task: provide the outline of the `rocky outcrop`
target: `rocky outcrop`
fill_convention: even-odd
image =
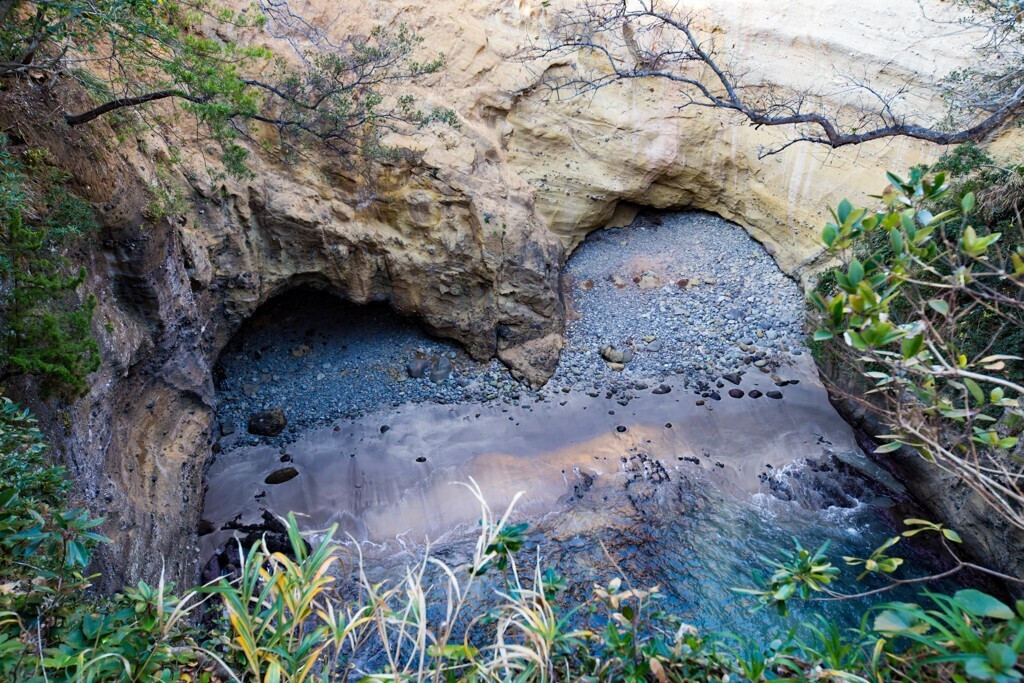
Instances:
[[[545,29],[555,8],[539,0],[391,0],[346,10],[327,0],[293,2],[292,9],[341,37],[379,23],[404,22],[423,35],[429,54],[445,53],[447,69],[410,89],[423,103],[454,107],[462,125],[389,140],[409,152],[402,161],[355,170],[330,163],[288,165],[254,149],[251,179],[223,179],[201,141],[172,153],[157,135],[112,130],[102,120],[74,132],[55,119],[17,113],[55,111],[47,97],[81,97],[69,92],[8,93],[0,114],[6,129],[25,131],[14,144],[46,148],[103,212],[103,232],[82,254],[100,303],[95,322],[105,359],[89,394],[69,407],[34,401],[30,384],[19,388],[39,412],[76,479],[78,497],[109,519],[104,531],[116,541],[103,557],[109,587],[158,574],[164,561],[168,575],[190,582],[199,576],[195,540],[213,417],[211,366],[238,327],[267,299],[297,285],[314,285],[355,302],[384,301],[439,335],[458,340],[478,359],[498,356],[525,382],[543,383],[557,362],[565,313],[559,293],[559,273],[567,252],[591,229],[628,219],[638,206],[703,208],[738,221],[769,248],[789,274],[805,273],[818,263],[817,231],[829,202],[878,189],[881,168],[905,168],[939,151],[897,140],[833,154],[804,145],[760,161],[757,151],[783,134],[744,127],[714,111],[679,109],[665,84],[636,83],[601,90],[592,97],[558,101],[524,89],[546,68],[571,68],[571,63],[524,64],[513,55]],[[948,46],[933,50],[901,30],[917,7],[895,9],[882,0],[853,4],[829,0],[707,2],[741,61],[786,77],[794,88],[816,83],[829,59],[892,84],[949,66],[931,56],[957,54]],[[189,202],[157,220],[150,208],[159,184],[169,184]],[[253,33],[251,39],[283,51],[276,41]]]

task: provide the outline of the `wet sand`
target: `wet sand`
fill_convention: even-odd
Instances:
[[[517,508],[519,518],[538,518],[566,504],[579,489],[621,481],[623,460],[628,453],[642,453],[670,468],[700,468],[725,487],[744,497],[760,490],[759,474],[797,460],[836,453],[869,466],[858,450],[851,429],[832,409],[809,354],[788,357],[789,365],[775,371],[778,378],[800,382],[779,388],[769,375],[755,371],[744,376],[739,389],[780,390],[784,398],[731,398],[723,388],[721,401],[706,400],[703,406],[695,405],[698,399],[679,382],[668,394],[644,393],[624,408],[613,400],[571,391],[560,402],[546,401],[529,406],[420,404],[385,410],[311,431],[283,450],[268,446],[238,448],[217,458],[208,472],[209,491],[204,517],[217,531],[202,537],[205,559],[232,534],[220,527],[230,521],[256,523],[263,508],[281,517],[293,510],[306,529],[322,529],[337,521],[343,533],[374,544],[436,542],[451,530],[476,524],[480,511],[470,492],[456,483],[476,479],[493,509],[503,509],[518,491],[524,493]],[[276,486],[264,483],[269,474],[284,467],[295,467],[299,475]]]

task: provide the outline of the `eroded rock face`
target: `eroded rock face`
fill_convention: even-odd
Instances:
[[[427,130],[390,142],[411,150],[406,161],[354,171],[331,164],[286,166],[253,150],[252,180],[224,180],[201,142],[179,150],[185,172],[178,176],[165,142],[149,134],[135,146],[123,143],[102,120],[72,133],[58,121],[26,128],[25,145],[48,148],[103,213],[104,231],[82,257],[90,269],[90,288],[100,299],[95,325],[105,359],[88,396],[60,410],[33,399],[30,384],[22,387],[76,478],[78,498],[109,519],[104,530],[116,543],[101,554],[107,588],[157,575],[164,560],[168,577],[190,584],[200,576],[195,543],[202,497],[202,472],[210,451],[213,412],[212,365],[239,325],[269,298],[299,284],[312,284],[355,302],[385,301],[442,336],[460,341],[477,359],[499,356],[524,382],[543,383],[558,362],[565,313],[558,278],[567,252],[590,230],[629,219],[637,205],[705,208],[737,221],[771,249],[784,269],[798,275],[818,264],[817,232],[827,206],[846,194],[876,192],[882,168],[903,169],[941,151],[901,140],[826,155],[820,148],[797,146],[764,162],[756,159],[760,146],[779,139],[777,134],[740,126],[712,111],[678,110],[664,84],[633,83],[599,91],[593,98],[552,101],[523,90],[545,68],[565,68],[569,62],[527,66],[511,56],[544,28],[553,9],[539,0],[516,0],[498,5],[485,0],[392,0],[347,11],[326,0],[305,0],[292,9],[340,36],[399,19],[422,34],[431,53],[447,55],[446,71],[410,89],[424,104],[454,107],[462,121],[459,129]],[[905,34],[891,30],[917,18],[880,0],[855,5],[834,0],[738,0],[714,4],[726,33],[737,37],[739,56],[792,77],[796,87],[821,74],[822,56],[882,74],[888,83],[944,68],[930,54],[955,55],[957,50],[905,49]],[[158,162],[191,200],[189,211],[157,222],[146,217]],[[15,118],[15,105],[0,108],[0,119]],[[37,111],[57,111],[53,103],[36,102]]]

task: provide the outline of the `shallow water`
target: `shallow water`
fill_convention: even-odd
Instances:
[[[265,511],[279,517],[295,511],[303,528],[314,532],[337,522],[341,534],[361,543],[370,576],[395,580],[420,558],[426,544],[452,565],[468,559],[479,511],[476,500],[459,482],[476,480],[493,509],[501,510],[522,491],[513,519],[531,522],[531,540],[521,559],[555,567],[569,580],[568,602],[585,599],[593,587],[619,573],[637,585],[660,585],[672,609],[696,625],[754,634],[781,627],[777,616],[751,613],[751,604],[730,589],[749,584],[752,571],[800,538],[806,547],[832,541],[832,556],[864,555],[898,530],[898,521],[914,511],[903,489],[861,453],[850,428],[833,410],[808,352],[766,339],[768,365],[763,371],[747,364],[740,385],[703,386],[698,395],[715,391],[720,400],[695,395],[691,375],[669,373],[623,402],[623,393],[593,391],[600,381],[567,383],[558,389],[513,400],[459,401],[460,391],[449,392],[443,404],[428,400],[434,385],[401,389],[426,402],[377,401],[390,380],[385,368],[368,371],[366,359],[347,359],[365,369],[329,378],[345,397],[375,397],[361,414],[303,429],[284,447],[223,439],[224,450],[209,467],[202,547],[205,559],[217,556],[237,531],[229,527],[257,525]],[[416,347],[434,344],[405,323],[390,323],[375,313],[367,326],[346,329],[345,340],[376,333],[358,346],[375,358],[400,358]],[[311,336],[300,310],[262,323],[255,340],[280,340],[279,351]],[[286,387],[290,411],[309,397],[314,409],[327,399],[317,363],[307,362],[301,380]],[[864,607],[863,603],[818,603],[796,612],[794,620],[819,612],[838,623],[852,624]],[[747,333],[724,321],[719,359],[740,359],[730,350]],[[618,265],[636,260],[618,253],[585,261],[589,273],[605,262]],[[711,334],[704,318],[692,324],[672,321],[673,329]],[[676,273],[670,253],[640,265]],[[618,294],[615,287],[600,294],[619,306],[630,305],[629,291]],[[285,467],[299,473],[283,483],[267,484],[267,477]],[[574,333],[580,346],[596,347],[602,339],[579,340],[580,331],[596,327],[577,322]],[[789,319],[798,314],[775,302],[771,315]],[[621,250],[622,242],[600,241],[592,249]],[[915,560],[924,567],[935,566],[931,555],[923,551]],[[242,339],[235,347],[250,355],[253,344]],[[579,309],[592,316],[599,296]],[[609,320],[630,320],[628,311],[618,310]],[[251,367],[228,357],[222,367]],[[234,392],[229,404],[236,413],[242,402]],[[728,396],[730,388],[744,391],[741,399]],[[225,383],[236,386],[241,378],[228,376]]]

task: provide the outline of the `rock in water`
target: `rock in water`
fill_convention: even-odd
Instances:
[[[269,485],[277,485],[288,481],[299,475],[299,472],[293,467],[286,467],[274,471],[265,478],[265,483]]]
[[[743,390],[737,389],[729,389],[729,396],[733,398],[743,398],[744,394]]]
[[[263,436],[277,436],[283,431],[287,424],[287,420],[283,409],[279,407],[275,407],[267,410],[261,411],[252,415],[249,420],[248,427],[248,431],[253,434]]]

